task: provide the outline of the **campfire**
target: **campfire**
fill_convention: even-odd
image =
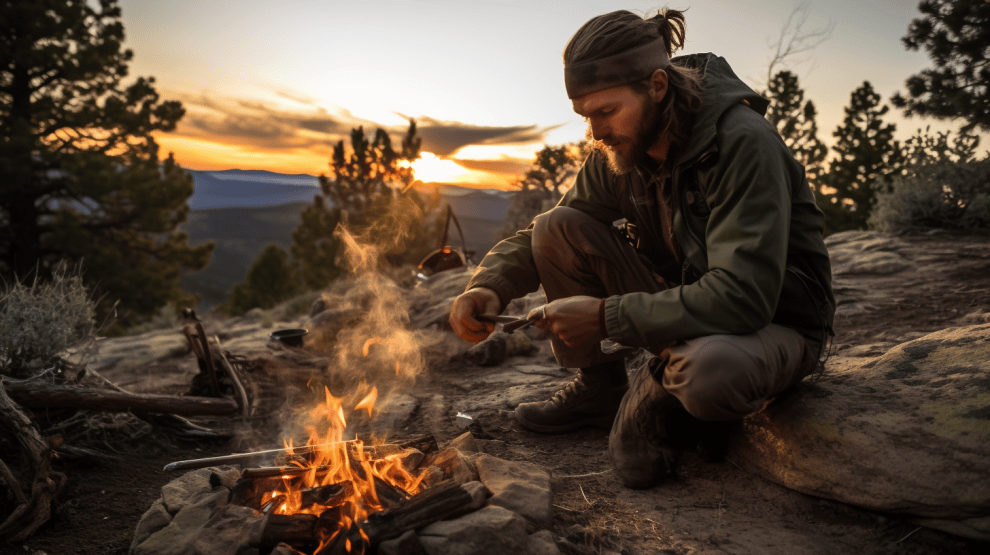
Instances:
[[[242,514],[242,524],[258,523],[261,534],[247,540],[250,546],[265,551],[280,545],[280,553],[299,553],[325,555],[349,553],[364,554],[382,542],[458,513],[481,508],[489,492],[480,482],[467,480],[477,473],[467,469],[468,462],[454,446],[440,453],[435,438],[429,435],[398,442],[369,444],[360,439],[346,440],[345,397],[336,397],[324,387],[325,401],[310,411],[309,437],[305,445],[293,446],[291,440],[284,440],[285,447],[281,449],[172,463],[166,470],[213,467],[209,479],[211,487],[236,478],[230,489],[228,506],[251,510]],[[368,418],[374,414],[378,391],[373,387],[351,409],[352,414],[367,411]],[[214,465],[239,462],[243,469],[225,472]],[[264,466],[251,465],[256,461],[266,461]]]
[[[344,440],[346,425],[344,399],[335,397],[325,387],[325,401],[311,411],[310,436],[305,447],[296,449],[287,440],[286,448],[274,461],[278,466],[245,469],[233,490],[232,502],[255,509],[266,515],[298,517],[294,519],[269,518],[269,527],[292,531],[290,536],[271,539],[317,542],[313,553],[362,552],[373,543],[367,532],[358,525],[367,521],[370,515],[397,507],[419,492],[427,472],[417,468],[426,455],[414,446],[436,449],[432,438],[397,444],[371,446],[358,439]],[[353,407],[354,411],[366,410],[370,418],[373,413],[378,389],[373,389]]]

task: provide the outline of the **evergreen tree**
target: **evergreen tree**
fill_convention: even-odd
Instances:
[[[303,282],[311,289],[322,289],[341,274],[341,268],[337,267],[341,246],[334,234],[337,225],[342,225],[365,242],[379,246],[390,262],[396,264],[416,261],[426,253],[433,243],[429,238],[436,226],[435,222],[426,222],[426,215],[438,207],[439,197],[425,199],[410,188],[414,175],[409,163],[419,157],[421,139],[417,136],[415,122],[411,121],[399,151],[393,148],[390,136],[382,128],[376,131],[373,140],[369,140],[362,127],[352,130],[349,150],[341,140],[334,147],[330,162],[329,176],[320,175],[321,193],[315,196],[314,203],[303,211],[300,224],[293,233],[292,254],[299,263]]]
[[[521,190],[515,194],[506,217],[506,223],[501,231],[502,237],[508,237],[527,227],[535,216],[553,207],[561,198],[579,169],[586,155],[584,142],[573,144],[567,144],[555,146],[547,145],[537,153],[531,167],[516,184]]]
[[[288,299],[301,292],[301,286],[295,270],[285,250],[275,243],[268,245],[253,263],[246,276],[246,281],[235,285],[225,308],[226,312],[233,316],[241,315],[253,308],[258,307],[265,309],[270,308]]]
[[[907,95],[896,94],[892,99],[894,105],[905,109],[907,115],[930,116],[939,119],[963,118],[967,123],[963,129],[967,131],[977,128],[990,132],[990,3],[985,0],[922,0],[917,7],[924,17],[913,20],[902,40],[908,50],[917,50],[923,46],[935,66],[908,78],[906,82]]]
[[[770,102],[766,117],[773,124],[796,159],[805,167],[808,179],[815,190],[821,189],[819,180],[823,172],[823,166],[828,150],[818,137],[815,106],[811,100],[804,101],[804,92],[799,85],[797,75],[787,70],[783,70],[774,75],[769,82],[767,94]]]
[[[850,105],[844,109],[845,115],[843,122],[833,133],[837,143],[833,146],[834,157],[830,160],[828,173],[821,179],[832,191],[818,193],[819,206],[826,214],[826,234],[844,230],[865,228],[875,195],[875,188],[879,182],[900,170],[903,160],[899,143],[892,138],[896,125],[883,122],[883,117],[889,110],[888,106],[881,104],[881,99],[867,80],[851,94]]]
[[[119,300],[125,322],[152,314],[170,300],[184,301],[179,284],[179,272],[199,270],[207,264],[213,245],[189,246],[186,235],[176,230],[188,214],[187,198],[193,193],[193,181],[169,156],[162,165],[153,132],[173,130],[184,113],[181,103],[161,100],[151,78],[138,78],[129,85],[124,84],[132,52],[122,48],[124,32],[117,0],[82,2],[41,0],[0,3],[0,275],[5,279],[24,279],[34,273],[46,280],[58,262],[85,260],[85,282],[104,295],[105,305]]]

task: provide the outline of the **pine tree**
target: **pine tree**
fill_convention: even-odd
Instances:
[[[429,239],[437,224],[426,221],[427,215],[438,207],[438,198],[425,199],[409,187],[414,177],[409,163],[419,157],[421,139],[417,136],[415,122],[411,121],[400,150],[394,150],[389,134],[380,128],[370,141],[361,127],[352,130],[349,150],[341,140],[334,147],[330,162],[330,176],[320,175],[321,193],[315,196],[314,203],[303,211],[300,224],[293,233],[292,254],[299,263],[302,278],[308,289],[322,289],[339,276],[343,270],[337,265],[342,248],[333,231],[341,224],[351,233],[362,237],[363,241],[377,245],[392,264],[418,261],[433,244]]]
[[[797,75],[787,70],[783,70],[774,75],[769,82],[767,94],[770,102],[766,117],[776,128],[793,155],[805,168],[808,179],[816,191],[820,188],[819,180],[823,172],[823,166],[828,150],[818,137],[818,131],[816,119],[817,114],[814,104],[811,100],[804,101],[804,92],[799,85]]]
[[[59,261],[85,261],[84,279],[108,304],[119,300],[125,322],[153,314],[169,301],[185,297],[179,286],[179,273],[203,268],[209,260],[212,244],[190,247],[186,235],[176,230],[188,214],[187,200],[193,190],[192,180],[170,156],[161,164],[153,132],[173,130],[184,113],[181,103],[161,100],[151,78],[138,78],[129,85],[124,85],[132,52],[122,48],[124,33],[118,1],[80,2],[42,0],[0,3],[0,225],[0,275],[5,279],[48,278]]]
[[[561,198],[579,169],[583,160],[586,156],[585,142],[555,146],[546,145],[537,153],[529,170],[515,184],[521,190],[515,194],[506,217],[506,222],[501,231],[502,237],[508,237],[527,227],[535,216],[553,207]]]
[[[887,177],[898,172],[904,162],[899,143],[892,137],[897,126],[883,122],[883,117],[889,110],[889,106],[881,104],[881,99],[867,80],[851,94],[850,105],[844,109],[845,115],[843,122],[833,133],[837,143],[833,146],[834,157],[830,160],[828,173],[822,179],[824,184],[835,192],[821,192],[818,197],[820,208],[826,213],[826,234],[844,230],[865,228],[875,195],[875,187]]]
[[[283,248],[274,243],[268,245],[251,265],[244,282],[236,284],[232,290],[225,311],[232,316],[242,315],[249,310],[256,307],[267,309],[301,292],[301,285],[289,256]]]
[[[922,0],[917,8],[924,17],[912,21],[902,41],[907,49],[914,50],[924,47],[935,66],[908,78],[906,82],[907,95],[896,94],[891,100],[894,105],[905,109],[907,115],[930,116],[939,119],[962,119],[966,121],[963,131],[979,129],[990,132],[990,39],[990,3],[985,0]]]

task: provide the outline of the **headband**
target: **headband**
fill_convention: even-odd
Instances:
[[[658,69],[665,69],[670,63],[662,38],[658,38],[648,43],[604,58],[573,64],[564,64],[565,86],[570,99],[608,88],[628,84],[650,76]]]

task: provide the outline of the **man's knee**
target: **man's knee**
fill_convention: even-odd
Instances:
[[[732,340],[732,336],[714,336],[690,341],[686,344],[669,349],[669,361],[663,377],[663,386],[672,394],[679,399],[689,413],[700,420],[713,421],[738,419],[761,408],[768,396],[768,382],[772,379],[764,362]]]
[[[534,218],[534,229],[532,241],[534,250],[539,250],[543,247],[558,248],[563,244],[572,244],[590,230],[588,226],[603,227],[601,223],[577,209],[562,206],[558,206]]]

